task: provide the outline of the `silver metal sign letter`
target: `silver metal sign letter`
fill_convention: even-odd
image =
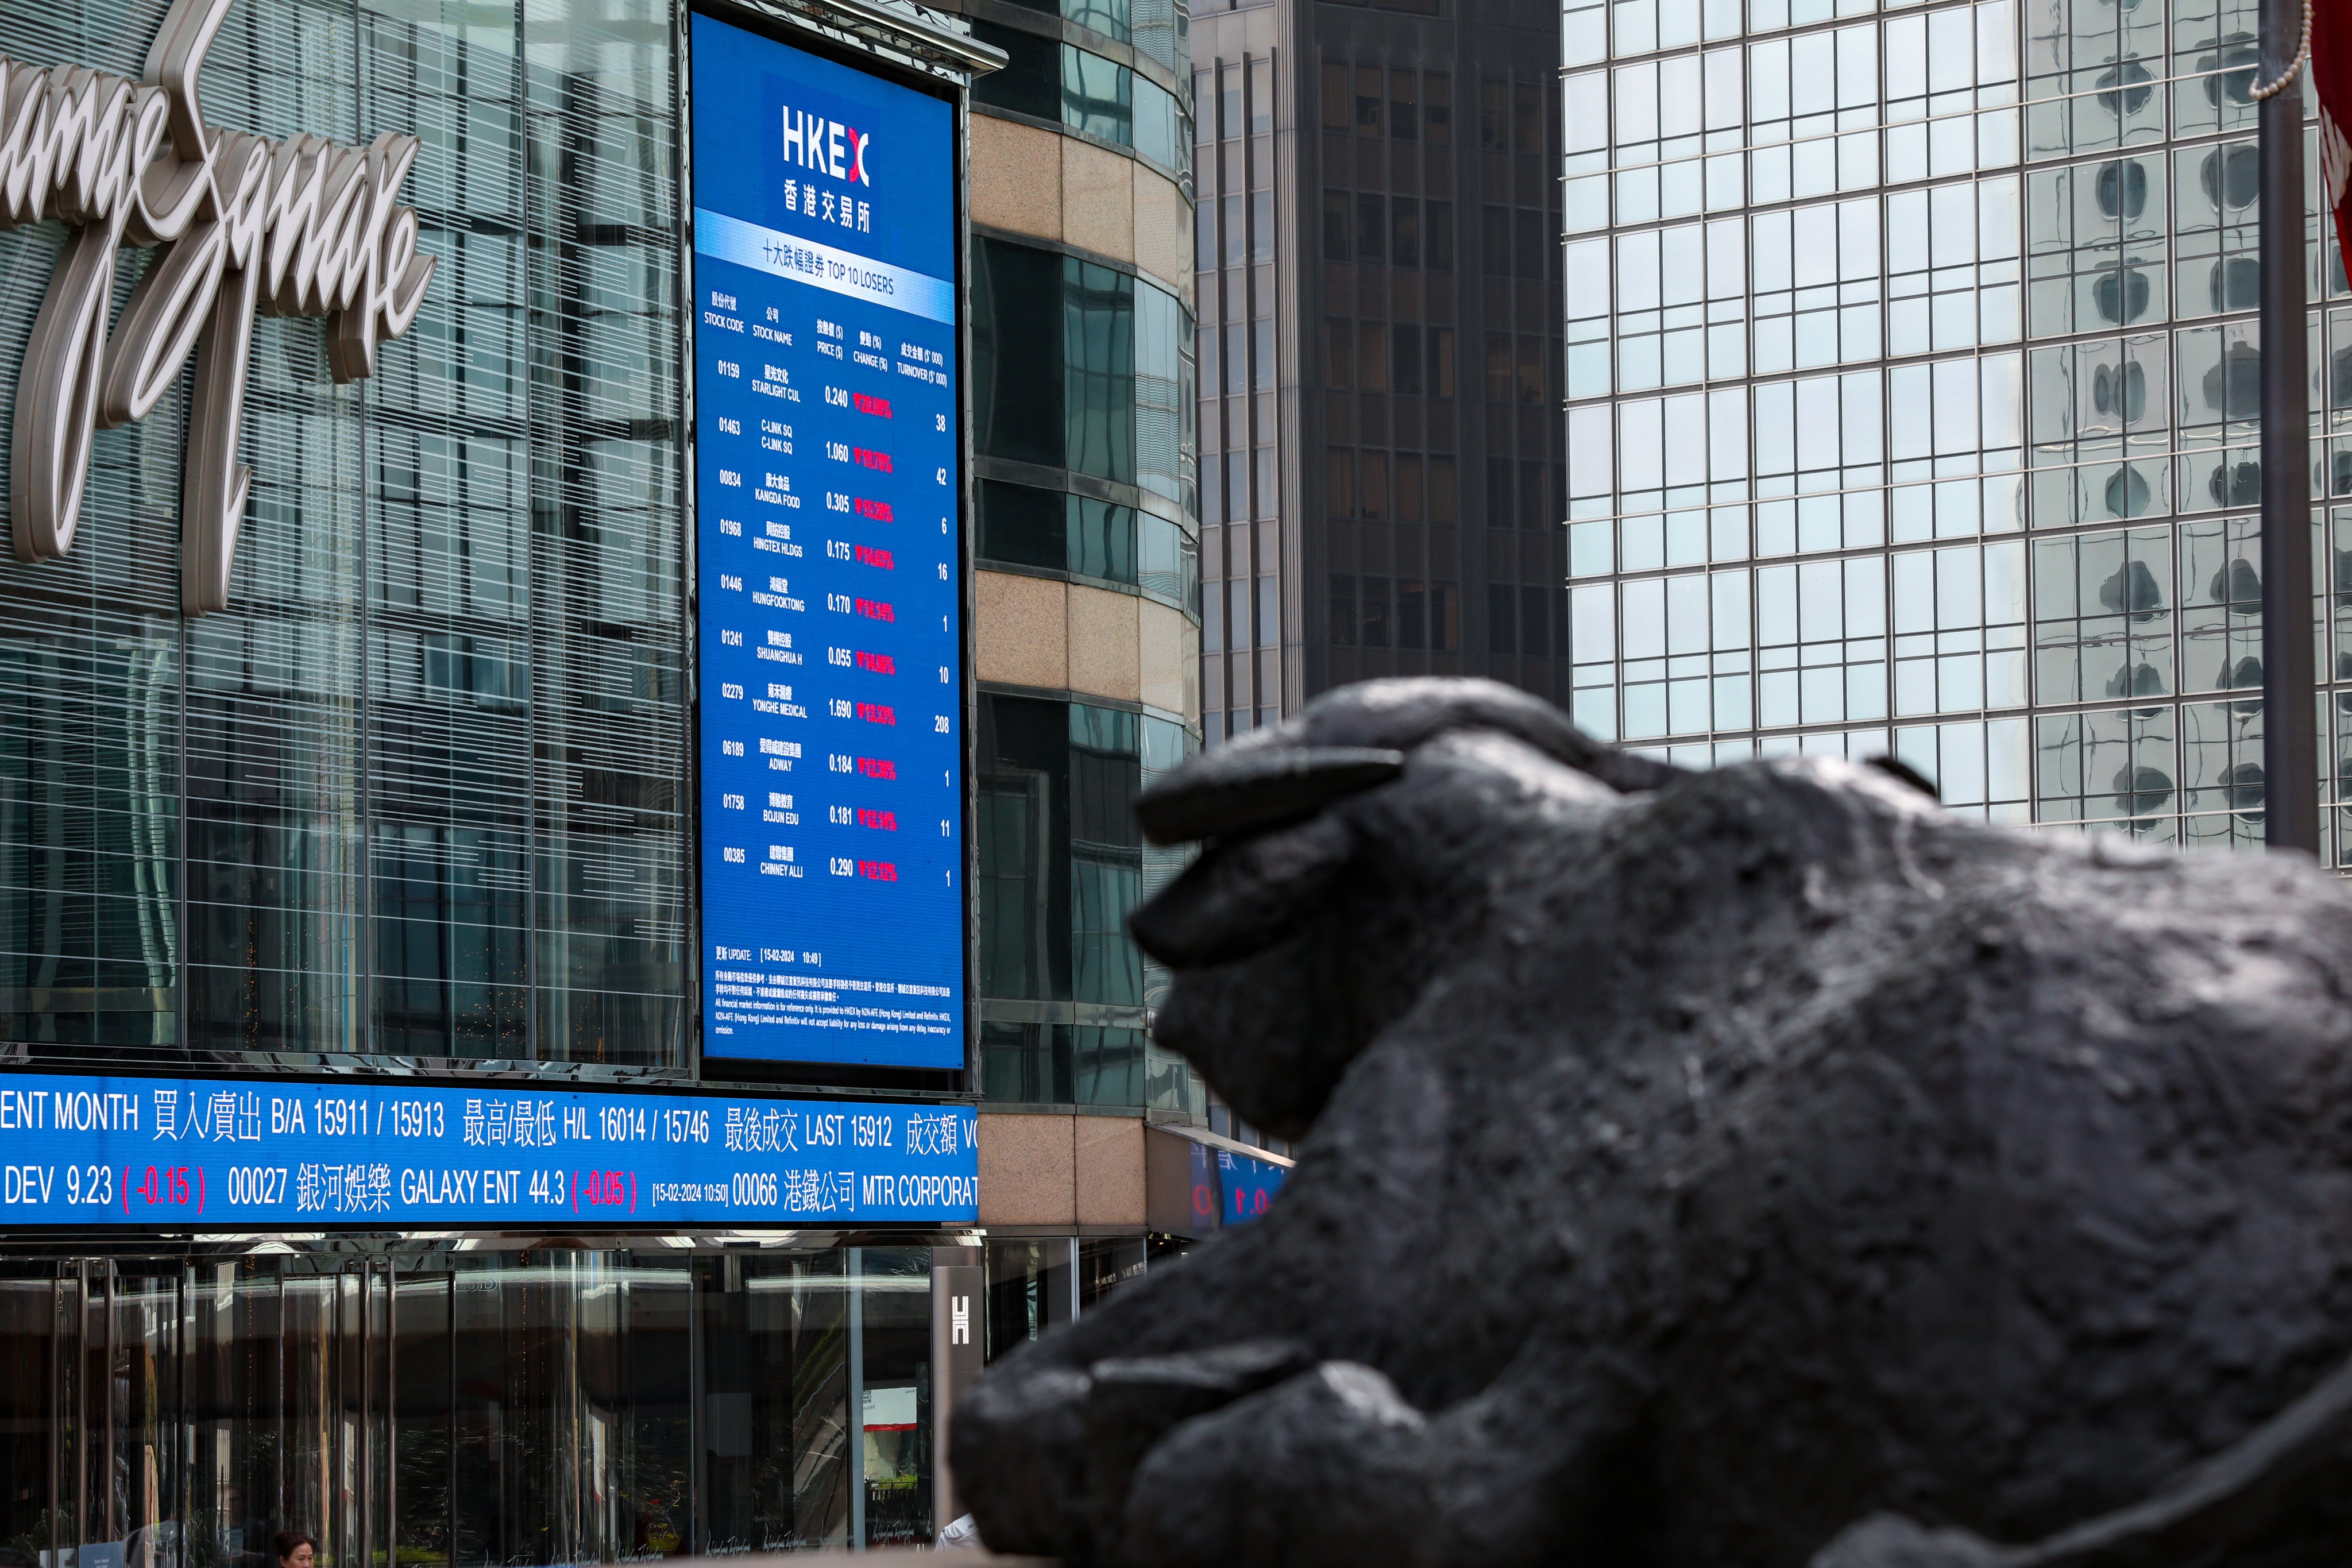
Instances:
[[[416,318],[436,259],[419,253],[417,214],[394,200],[419,151],[415,136],[384,134],[362,150],[305,133],[278,141],[205,126],[199,101],[197,73],[233,0],[173,0],[137,81],[80,68],[37,68],[0,57],[0,229],[58,218],[72,230],[52,276],[21,364],[12,441],[10,537],[17,559],[32,563],[66,555],[79,529],[95,432],[144,419],[194,357],[182,483],[182,607],[189,616],[224,608],[252,471],[236,459],[256,312],[325,318],[329,370],[340,384],[373,375],[378,342],[401,336]],[[109,327],[117,258],[124,245],[164,247]]]

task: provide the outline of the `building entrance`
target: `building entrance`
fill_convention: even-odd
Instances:
[[[927,1247],[713,1247],[631,1239],[626,1246],[372,1253],[292,1249],[15,1258],[0,1263],[0,1568],[274,1568],[271,1537],[288,1528],[316,1537],[320,1568],[409,1568],[626,1561],[664,1555],[928,1542],[932,1533],[931,1250]]]

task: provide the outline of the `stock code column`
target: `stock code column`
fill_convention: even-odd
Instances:
[[[697,473],[705,1051],[713,1056],[930,1067],[962,1065],[964,994],[961,493],[952,121],[948,104],[704,16],[694,18]]]

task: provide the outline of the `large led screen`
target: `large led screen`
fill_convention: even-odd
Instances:
[[[699,15],[691,23],[704,1047],[710,1056],[930,1068],[963,1065],[965,938],[956,169],[953,109],[945,101]]]
[[[599,1225],[966,1223],[977,1215],[977,1126],[970,1108],[608,1091],[508,1084],[90,1077],[13,1072],[0,1077],[0,1226],[231,1231],[346,1226],[396,1229],[562,1225],[583,1219]]]

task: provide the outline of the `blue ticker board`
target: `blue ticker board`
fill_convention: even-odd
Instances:
[[[698,1225],[737,1226],[968,1222],[977,1217],[977,1128],[971,1108],[438,1084],[176,1079],[0,1073],[0,1231],[32,1226],[217,1231],[320,1228],[454,1229],[583,1223],[626,1227]]]
[[[696,442],[704,1051],[716,1057],[951,1068],[964,1064],[966,924],[957,180],[954,112],[950,103],[704,16],[692,18]]]

